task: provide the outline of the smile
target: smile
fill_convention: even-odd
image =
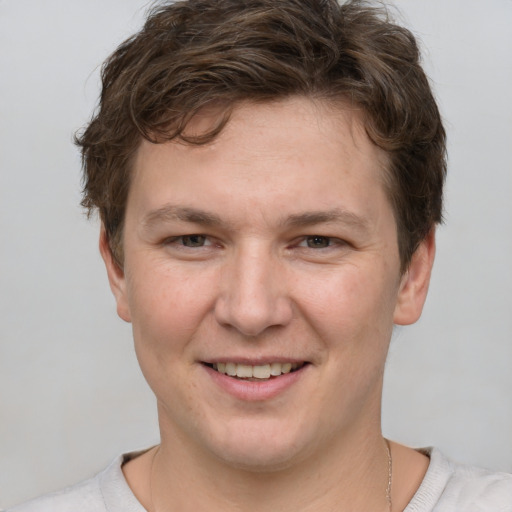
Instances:
[[[296,371],[301,368],[306,364],[305,362],[297,363],[292,363],[288,362],[284,363],[275,362],[266,364],[256,365],[239,364],[230,362],[219,362],[208,365],[219,373],[240,379],[255,380],[266,380]]]

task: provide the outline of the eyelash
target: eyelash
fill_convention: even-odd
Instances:
[[[174,245],[182,247],[191,248],[202,248],[202,247],[214,245],[211,241],[207,235],[199,234],[193,234],[185,235],[168,238],[164,242],[165,245]],[[205,242],[210,242],[208,243],[204,243],[201,245],[194,245],[194,243],[191,245],[186,245],[184,241],[193,239],[195,238],[201,238]]]
[[[321,235],[309,235],[305,236],[299,244],[296,244],[300,247],[303,247],[313,249],[326,249],[331,248],[335,246],[345,245],[347,243],[342,240],[337,238]],[[323,242],[328,245],[319,246],[315,247],[309,244],[309,242]],[[301,245],[305,243],[307,245]]]
[[[295,244],[295,247],[306,248],[318,250],[323,249],[328,249],[334,246],[346,245],[348,243],[338,238],[322,235],[309,235],[302,237],[299,243]],[[164,241],[164,243],[192,249],[197,248],[209,247],[215,245],[207,235],[199,234],[191,234],[189,235],[183,235],[170,238]],[[314,247],[313,245],[309,245],[310,241],[312,243],[319,243],[320,246]],[[189,245],[185,244],[188,241],[192,243]],[[198,241],[193,239],[202,239]],[[197,243],[200,245],[193,245]],[[322,245],[322,241],[325,245]]]

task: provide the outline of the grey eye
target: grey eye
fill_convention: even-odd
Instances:
[[[309,248],[325,248],[331,245],[331,239],[328,237],[316,235],[312,236],[308,236],[306,239],[306,243]]]
[[[186,246],[187,247],[200,247],[204,246],[206,242],[206,238],[204,235],[194,234],[192,235],[188,235],[182,236],[182,245]]]

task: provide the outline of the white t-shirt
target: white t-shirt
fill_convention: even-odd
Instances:
[[[473,467],[460,465],[451,461],[435,449],[430,448],[421,451],[430,457],[430,464],[424,479],[418,490],[404,512],[512,512],[512,474],[496,473]],[[133,452],[118,457],[103,471],[91,479],[58,492],[41,497],[11,509],[6,512],[146,512],[134,495],[126,482],[121,468],[123,463],[142,453]]]

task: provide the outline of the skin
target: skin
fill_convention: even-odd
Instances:
[[[156,145],[143,141],[137,153],[127,206],[123,242],[125,257],[122,270],[114,263],[103,231],[99,242],[120,317],[132,324],[137,355],[143,372],[157,399],[162,445],[129,463],[122,468],[137,497],[148,510],[201,510],[207,502],[209,510],[283,511],[386,510],[387,454],[380,427],[382,377],[393,324],[411,324],[419,318],[427,292],[435,248],[433,231],[419,247],[406,273],[401,275],[394,215],[382,182],[387,157],[368,140],[358,112],[299,97],[269,104],[243,104],[235,110],[229,124],[213,143],[198,147],[175,142]],[[220,361],[259,363],[277,361],[306,362],[292,383],[267,398],[253,399],[228,392],[205,364]],[[393,487],[394,510],[402,510],[417,488],[429,462],[424,456],[407,448],[393,445],[394,470]],[[205,116],[196,118],[188,129],[198,134],[212,121]]]

